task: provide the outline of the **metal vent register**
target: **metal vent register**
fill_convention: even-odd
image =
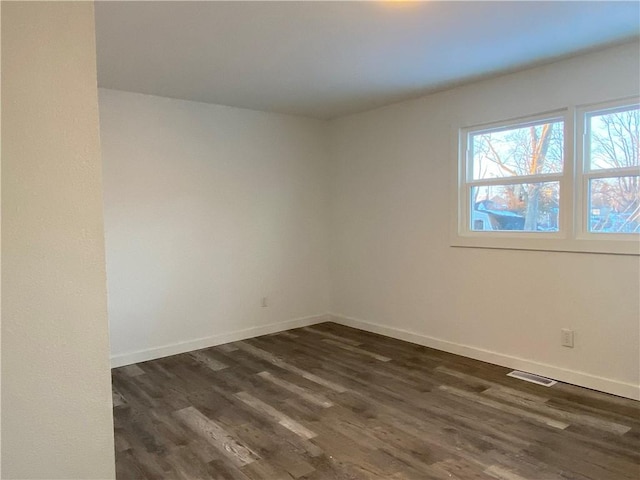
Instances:
[[[557,381],[548,378],[533,374],[516,370],[509,373],[506,375],[508,376],[520,379],[528,382],[537,384],[549,387],[556,384]]]

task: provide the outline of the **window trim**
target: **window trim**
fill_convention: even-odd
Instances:
[[[588,183],[591,178],[611,177],[611,169],[590,171],[587,167],[586,148],[587,114],[640,104],[640,97],[629,97],[611,101],[564,108],[505,120],[454,128],[454,140],[452,144],[456,157],[454,200],[455,207],[452,211],[451,234],[451,246],[459,247],[576,252],[633,255],[640,255],[640,235],[590,232],[586,229],[588,225]],[[560,121],[564,121],[564,160],[563,173],[511,177],[483,180],[473,180],[473,166],[469,158],[470,151],[468,143],[471,134],[483,133],[536,124],[546,121]],[[532,183],[543,181],[559,181],[561,199],[559,207],[558,232],[484,231],[472,231],[470,223],[470,189],[476,185],[527,183]],[[638,174],[638,169],[629,166],[623,170]],[[620,169],[615,169],[615,176],[623,176]]]

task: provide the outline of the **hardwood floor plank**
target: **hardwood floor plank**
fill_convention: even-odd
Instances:
[[[528,400],[528,399],[513,395],[498,389],[491,388],[483,392],[483,395],[496,399],[505,401],[512,405],[525,407],[529,410],[557,419],[568,422],[571,424],[578,424],[619,435],[623,435],[629,431],[632,427],[600,419],[592,416],[563,411],[552,407],[548,405],[540,405],[540,402]]]
[[[116,478],[124,480],[124,479],[149,480],[143,469],[139,464],[132,451],[129,450],[125,451],[116,451]]]
[[[268,479],[279,480],[291,480],[291,476],[287,472],[267,461],[258,461],[244,468],[243,469],[243,473],[249,478],[255,480],[264,480]]]
[[[209,356],[203,351],[199,351],[195,352],[192,352],[188,354],[199,363],[205,366],[213,371],[218,371],[227,368],[227,365]]]
[[[276,409],[270,405],[267,404],[245,392],[239,392],[234,395],[243,402],[258,411],[276,420],[279,424],[303,438],[308,439],[314,438],[316,434],[302,425]]]
[[[174,415],[188,426],[195,432],[206,438],[209,443],[217,448],[235,464],[239,467],[246,465],[259,458],[258,455],[245,446],[240,444],[224,429],[215,422],[202,414],[196,409],[192,407],[187,408],[177,411]]]
[[[297,374],[313,382],[326,387],[340,393],[347,391],[344,387],[324,379],[318,376],[294,366],[277,358],[268,352],[265,351],[244,342],[238,342],[238,347],[243,350],[257,357],[262,358],[281,368]]]
[[[231,343],[227,344],[217,345],[219,346],[215,347],[224,352],[232,352],[237,350],[238,348],[234,345]]]
[[[305,327],[300,330],[307,332],[331,339],[356,347],[362,345],[361,341],[354,340],[347,337],[336,335],[332,333],[324,331],[313,326],[311,327]],[[296,334],[295,338],[300,338]]]
[[[279,336],[285,337],[293,339],[299,338],[297,337],[299,336],[289,331],[282,331],[284,332],[279,332]]]
[[[560,383],[548,388],[507,377],[509,369],[330,323],[325,323],[113,369],[113,395],[117,480],[274,480],[281,479],[330,480],[473,480],[638,480],[640,476],[640,403]]]
[[[496,465],[492,465],[483,471],[492,477],[501,480],[528,480],[523,477],[501,467]]]
[[[112,398],[113,406],[114,408],[120,406],[125,405],[126,401],[120,392],[118,392],[115,388],[113,389],[112,390]]]
[[[382,362],[387,362],[391,361],[391,358],[368,351],[362,348],[354,347],[340,342],[332,339],[323,339],[323,341],[330,344],[349,351],[363,355],[369,356],[373,358]]]
[[[465,391],[453,387],[441,386],[440,389],[448,393],[473,400],[479,403],[496,409],[504,412],[511,413],[545,424],[554,428],[563,429],[567,428],[570,424],[547,417],[515,407],[507,406],[506,404],[493,401]]]
[[[257,375],[265,380],[275,384],[297,395],[303,399],[315,405],[325,408],[333,406],[333,403],[329,400],[321,395],[315,394],[304,388],[277,377],[268,372],[264,371],[257,374]]]
[[[472,464],[461,459],[450,458],[432,465],[432,470],[437,476],[438,480],[486,480],[487,476],[483,470]]]
[[[270,462],[288,473],[291,477],[296,479],[307,476],[315,471],[315,469],[311,464],[296,456],[291,456],[280,452],[278,452],[270,457]]]
[[[135,364],[131,364],[133,365],[129,365],[122,367],[121,366],[121,370],[125,375],[133,377],[146,374],[145,373],[144,371],[139,365]]]

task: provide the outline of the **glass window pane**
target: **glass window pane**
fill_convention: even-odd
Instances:
[[[483,133],[470,134],[469,145],[472,163],[473,179],[501,178],[506,177],[543,174],[563,172],[564,121],[553,122]]]
[[[590,232],[607,233],[640,233],[640,176],[624,176],[619,177],[594,179],[590,180],[589,193],[589,228]]]
[[[472,231],[501,231],[508,230],[538,232],[556,232],[560,229],[558,224],[559,210],[559,182],[546,182],[523,184],[480,186],[471,188],[471,212],[470,227]]]
[[[638,142],[639,137],[640,109],[635,107],[613,112],[592,114],[587,116],[587,123],[590,157],[588,161],[588,167],[593,170],[638,166],[640,152]]]

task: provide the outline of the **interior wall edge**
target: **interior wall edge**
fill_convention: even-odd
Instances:
[[[279,332],[313,325],[329,321],[331,317],[327,313],[302,317],[285,321],[233,331],[195,339],[128,353],[118,354],[111,356],[111,367],[115,368],[132,364],[156,359],[219,345],[231,342],[238,341]]]
[[[468,345],[460,344],[397,328],[382,325],[336,313],[327,314],[331,321],[342,325],[378,334],[470,358],[505,367],[525,371],[564,382],[635,400],[640,400],[640,385],[618,381],[613,379],[601,377],[582,372],[512,356]]]

